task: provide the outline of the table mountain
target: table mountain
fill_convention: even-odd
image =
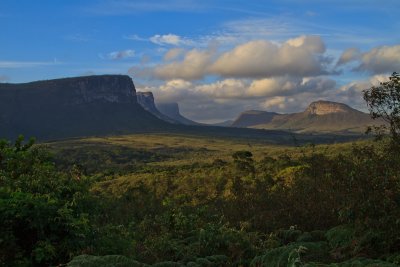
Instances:
[[[18,84],[0,83],[0,138],[14,138],[20,134],[27,136],[34,136],[40,139],[54,139],[70,137],[129,133],[134,132],[169,128],[170,124],[156,117],[145,110],[138,104],[134,84],[129,76],[121,75],[101,75],[99,76],[90,76],[49,80]]]
[[[241,114],[239,116],[232,125],[236,127],[247,127],[265,129],[273,129],[288,130],[296,132],[305,132],[358,133],[363,133],[368,125],[376,124],[380,124],[383,122],[372,120],[369,114],[359,111],[341,103],[319,100],[321,101],[312,102],[303,112],[287,114],[283,114],[261,111],[248,111]]]

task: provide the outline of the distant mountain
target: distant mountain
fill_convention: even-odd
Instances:
[[[175,120],[160,112],[155,105],[154,98],[152,92],[136,92],[137,100],[140,105],[146,110],[148,111],[160,119],[161,119],[170,123],[176,124],[181,122]]]
[[[250,110],[242,113],[239,116],[231,125],[233,127],[249,127],[270,122],[278,113],[262,111],[254,110]]]
[[[271,129],[288,130],[296,132],[339,133],[363,133],[368,125],[377,124],[381,122],[372,120],[369,114],[364,113],[341,103],[320,100],[312,103],[303,112],[288,114],[280,114],[261,111],[250,111],[240,114],[233,124],[233,126],[240,127],[245,127],[265,129]]]
[[[207,127],[187,119],[180,115],[177,103],[159,104],[155,107],[173,119],[190,125],[168,123],[143,108],[138,102],[135,87],[130,77],[123,75],[101,75],[59,79],[17,84],[0,83],[0,138],[14,139],[20,134],[30,137],[35,136],[39,141],[81,137],[115,135],[138,133],[166,133],[250,140],[275,144],[293,144],[292,134],[285,131],[207,126]],[[326,134],[296,134],[297,142],[327,143],[355,139],[359,135],[345,136]]]
[[[21,134],[28,136],[34,136],[40,139],[54,139],[70,137],[116,134],[121,134],[152,130],[169,129],[172,125],[156,117],[145,110],[138,104],[134,84],[129,76],[121,75],[101,75],[99,76],[92,76],[58,79],[17,84],[0,83],[0,138],[7,138],[12,139]]]
[[[157,103],[156,106],[159,111],[170,118],[181,123],[185,125],[201,125],[201,124],[186,118],[180,114],[179,106],[178,103]]]
[[[231,127],[233,122],[235,121],[232,120],[225,120],[227,121],[217,122],[219,123],[208,124],[214,126],[227,127]]]

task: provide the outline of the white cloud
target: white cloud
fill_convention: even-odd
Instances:
[[[166,80],[177,79],[194,80],[203,78],[208,68],[212,61],[212,58],[215,52],[212,49],[208,50],[204,50],[192,49],[185,54],[182,61],[175,61],[171,63],[166,64],[157,66],[153,69],[153,76],[157,78]]]
[[[177,79],[195,80],[204,78],[205,76],[214,75],[220,76],[226,78],[263,78],[286,75],[299,77],[310,76],[316,76],[328,73],[326,64],[330,62],[325,55],[324,57],[325,45],[319,36],[300,36],[299,38],[291,39],[280,45],[271,41],[261,40],[251,41],[237,46],[223,53],[217,53],[216,47],[212,46],[205,49],[194,49],[184,52],[181,50],[170,50],[164,55],[164,59],[171,61],[166,63],[154,66],[153,71],[153,77],[166,80]]]
[[[171,34],[161,35],[157,34],[149,38],[150,42],[160,45],[172,45],[176,46],[183,45],[190,45],[194,43],[190,40],[186,38],[183,38],[177,35],[173,34],[169,33]]]
[[[318,43],[314,37],[312,41],[308,41],[308,38],[303,37],[302,44],[299,39],[293,39],[281,45],[276,44],[266,40],[253,41],[237,46],[233,49],[221,55],[210,68],[210,72],[218,75],[232,77],[243,77],[254,78],[278,76],[288,75],[299,76],[311,76],[320,75],[326,72],[324,64],[315,54],[315,51],[325,51],[321,39]]]
[[[360,65],[355,69],[363,71],[369,71],[376,74],[381,73],[389,73],[397,71],[400,71],[400,44],[395,46],[384,46],[378,47],[373,49],[368,52],[362,54],[361,61]]]
[[[130,49],[126,50],[120,51],[115,51],[108,54],[107,57],[108,58],[114,60],[118,60],[127,58],[131,58],[135,56],[135,51]]]
[[[286,43],[294,47],[301,47],[308,50],[313,53],[323,53],[327,50],[326,49],[325,45],[320,37],[321,36],[315,36],[309,35],[311,36],[302,35],[302,36],[288,40]]]
[[[185,52],[185,50],[181,48],[173,48],[169,50],[165,53],[164,57],[164,61],[170,61],[176,59],[180,56]]]
[[[236,117],[240,112],[250,109],[266,109],[274,111],[299,111],[299,105],[303,104],[308,105],[310,101],[306,98],[317,100],[323,95],[327,95],[336,90],[334,81],[326,78],[300,78],[279,77],[273,78],[253,80],[228,78],[222,80],[204,84],[199,84],[179,79],[171,80],[157,86],[145,86],[137,85],[138,91],[152,91],[155,96],[156,102],[178,102],[182,108],[183,112],[193,119],[204,120],[211,119],[228,119]],[[300,100],[304,102],[297,102]]]
[[[361,53],[359,49],[357,48],[350,48],[343,51],[338,61],[337,65],[341,65],[344,64],[360,59],[361,55]]]
[[[342,65],[346,64],[350,62],[355,62],[356,66],[353,70],[356,71],[366,71],[374,74],[378,74],[396,72],[400,71],[400,45],[395,45],[393,46],[382,46],[376,47],[366,52],[361,52],[356,48],[350,48],[344,51],[338,61],[337,65]]]

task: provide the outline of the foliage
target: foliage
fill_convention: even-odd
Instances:
[[[364,91],[364,98],[369,108],[372,118],[376,119],[378,118],[382,119],[389,124],[389,131],[394,142],[399,143],[400,141],[400,74],[395,72],[389,77],[389,81],[381,82],[379,86],[374,86]],[[387,128],[387,125],[383,125],[376,129],[380,133],[384,132]]]
[[[299,242],[297,243],[293,243],[289,245],[284,246],[268,250],[264,254],[253,259],[250,266],[274,266],[278,267],[295,266],[301,266],[302,261],[318,261],[320,262],[330,258],[328,252],[329,250],[326,242]]]
[[[301,147],[296,150],[282,149],[254,153],[238,145],[238,152],[230,151],[231,155],[220,154],[211,157],[212,151],[204,148],[201,142],[198,147],[161,148],[169,153],[160,152],[159,148],[132,147],[126,149],[112,143],[97,147],[83,143],[80,150],[78,141],[74,141],[70,149],[55,150],[57,167],[47,152],[32,143],[24,144],[21,138],[13,145],[3,141],[0,146],[0,199],[1,265],[10,266],[54,265],[67,263],[84,265],[133,264],[165,266],[248,266],[252,262],[254,266],[345,266],[380,263],[384,266],[398,263],[400,228],[400,157],[390,141],[384,140],[375,143],[363,142],[357,144]],[[96,174],[90,177],[84,175],[81,170]],[[179,136],[179,145],[188,141]],[[198,157],[209,157],[208,162]]]
[[[90,228],[87,214],[82,211],[85,200],[84,194],[86,186],[84,181],[80,181],[81,177],[58,173],[52,164],[48,162],[48,155],[43,151],[33,147],[33,139],[24,145],[21,137],[12,145],[4,141],[0,141],[0,262],[8,266],[31,265],[41,265],[54,264],[67,259],[73,254],[80,253]]]

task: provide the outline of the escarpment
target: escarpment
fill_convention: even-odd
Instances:
[[[34,136],[41,140],[99,135],[131,133],[168,128],[169,124],[146,111],[138,104],[135,87],[130,77],[125,75],[101,75],[99,76],[90,76],[58,79],[17,84],[10,84],[4,83],[0,84],[0,138],[7,138],[12,139],[21,134],[27,137]]]

